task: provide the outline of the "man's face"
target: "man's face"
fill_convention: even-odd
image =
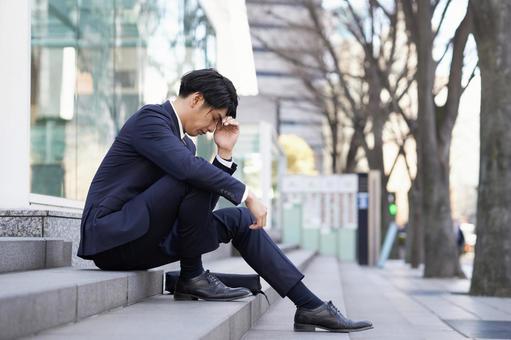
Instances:
[[[191,136],[196,136],[204,134],[208,132],[214,132],[217,126],[217,124],[221,124],[222,119],[226,117],[227,108],[217,109],[210,106],[205,103],[203,98],[201,96],[193,106],[191,118],[187,127],[186,125],[186,132]]]

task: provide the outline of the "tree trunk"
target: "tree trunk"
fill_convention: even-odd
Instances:
[[[409,262],[412,268],[418,268],[424,261],[424,245],[423,228],[421,214],[421,206],[422,204],[419,179],[415,179],[413,182],[409,192],[409,200],[410,204],[409,211],[409,219],[407,233],[407,262]]]
[[[387,185],[388,179],[385,173],[383,149],[383,129],[388,116],[383,108],[384,106],[381,99],[381,95],[383,88],[379,74],[378,65],[378,61],[370,54],[366,53],[366,63],[368,64],[365,70],[365,77],[368,84],[368,100],[366,116],[372,118],[372,131],[374,140],[374,144],[367,157],[370,169],[379,171],[381,175],[381,198],[380,196],[381,227],[382,243],[387,232],[391,218],[388,209],[388,196]],[[390,257],[394,258],[397,252],[396,243]]]
[[[480,171],[477,214],[477,239],[473,274],[470,293],[476,295],[511,296],[511,147],[511,16],[511,1],[488,1],[471,1],[474,17],[474,31],[478,51],[481,80],[480,147]]]
[[[409,208],[409,231],[407,231],[407,238],[409,246],[408,248],[409,254],[409,261],[413,269],[414,268],[418,268],[420,264],[424,263],[424,226],[422,210],[423,208],[421,185],[422,167],[421,163],[420,150],[418,146],[418,133],[415,129],[412,133],[417,144],[416,148],[417,158],[417,171],[411,185],[409,196],[410,207]],[[408,168],[409,174],[411,170]]]
[[[357,156],[359,148],[362,146],[363,138],[365,138],[363,128],[361,128],[355,124],[354,129],[355,129],[351,137],[350,143],[346,158],[345,167],[345,173],[352,173],[356,171],[357,163]]]
[[[338,129],[337,122],[332,123],[334,124],[330,124],[331,134],[332,147],[331,156],[331,168],[332,174],[335,174],[339,172],[338,167],[338,136]]]
[[[421,159],[422,173],[420,177],[421,185],[424,228],[425,234],[425,262],[424,277],[451,277],[460,274],[460,268],[451,216],[450,197],[448,183],[449,173],[442,165],[439,158],[439,147],[437,139],[437,123],[435,119],[435,108],[432,96],[435,72],[435,65],[432,55],[434,34],[431,26],[432,8],[430,0],[418,0],[417,23],[418,34],[417,41],[417,53],[418,117],[419,134],[418,143],[420,150],[419,155]]]

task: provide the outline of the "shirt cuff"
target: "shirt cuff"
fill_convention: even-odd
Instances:
[[[223,165],[229,168],[231,168],[233,163],[233,161],[231,160],[229,161],[222,158],[217,154],[216,157],[217,160]]]
[[[240,203],[244,203],[246,200],[248,196],[248,187],[246,187],[244,193],[242,197],[242,199]]]

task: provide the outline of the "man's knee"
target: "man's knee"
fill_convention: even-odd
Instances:
[[[240,224],[242,224],[247,227],[252,224],[255,223],[255,220],[252,214],[248,208],[244,207],[237,207],[237,208],[240,212]]]
[[[214,212],[215,217],[220,221],[222,234],[221,238],[224,242],[228,240],[237,240],[243,237],[249,229],[249,226],[254,223],[254,219],[249,209],[242,207],[235,207],[231,208],[226,208],[218,210]]]
[[[239,220],[237,224],[237,231],[235,237],[235,239],[239,240],[242,239],[247,232],[252,231],[249,227],[251,225],[255,223],[255,220],[252,214],[248,208],[244,207],[238,207],[234,209],[238,209],[239,216]]]

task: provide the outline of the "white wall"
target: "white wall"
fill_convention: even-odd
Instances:
[[[200,0],[200,4],[205,11],[216,33],[217,49],[217,70],[232,81],[237,89],[238,95],[258,95],[258,89],[253,56],[251,39],[247,15],[246,5],[244,0]]]
[[[23,208],[28,207],[30,184],[30,165],[29,161],[30,149],[30,51],[31,26],[30,0],[0,0],[0,151],[0,209]]]

